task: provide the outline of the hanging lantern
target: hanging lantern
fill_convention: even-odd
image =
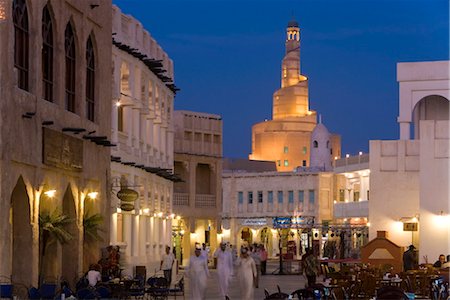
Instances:
[[[138,197],[140,195],[134,190],[126,188],[122,188],[117,194],[117,197],[121,200],[120,207],[123,211],[131,211],[135,208],[135,204],[134,203]]]

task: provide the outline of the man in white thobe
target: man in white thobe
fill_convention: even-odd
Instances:
[[[215,253],[214,252],[214,257],[217,258],[217,274],[219,287],[219,291],[222,298],[228,295],[228,288],[232,273],[233,273],[233,265],[232,256],[231,252],[226,249],[225,243],[220,243],[220,249],[217,249]]]
[[[201,300],[205,299],[205,291],[207,283],[207,278],[209,275],[209,271],[207,266],[207,262],[201,255],[201,247],[196,246],[195,255],[191,256],[190,261],[187,272],[190,283],[191,298],[189,299]]]

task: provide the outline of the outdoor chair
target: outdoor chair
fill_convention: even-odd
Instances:
[[[38,289],[34,287],[30,287],[32,288],[29,288],[28,293],[28,298],[32,300],[37,300],[41,299],[41,297],[40,293]]]
[[[152,277],[148,278],[147,283],[150,286],[144,292],[149,294],[151,299],[158,300],[163,300],[168,298],[169,293],[169,289],[167,280],[163,277]]]
[[[175,283],[174,288],[169,289],[169,295],[174,296],[175,300],[177,296],[178,295],[182,295],[184,300],[185,296],[184,289],[184,277],[181,277],[177,283]]]
[[[299,289],[291,293],[291,295],[296,296],[298,299],[303,300],[310,299],[314,299],[314,293],[312,289],[308,288],[302,288],[304,289]]]
[[[13,299],[13,285],[9,283],[1,283],[0,286],[0,298]]]
[[[143,299],[145,295],[145,279],[141,276],[136,276],[134,280],[131,281],[131,285],[127,286],[126,289],[126,293],[129,297],[133,297],[136,299]]]
[[[289,294],[288,294],[281,292],[278,292],[271,294],[265,297],[265,300],[282,300],[287,299],[289,298]]]
[[[76,295],[77,299],[96,299],[97,297],[97,295],[94,290],[93,290],[89,288],[83,288],[79,290],[78,290]]]
[[[49,299],[51,300],[55,298],[56,294],[56,289],[57,285],[54,283],[43,283],[39,289],[39,294],[40,292],[41,299]]]
[[[98,297],[98,298],[103,299],[107,299],[111,298],[111,291],[108,287],[100,285],[101,286],[96,287],[96,293]]]
[[[386,286],[379,288],[377,291],[376,299],[379,300],[407,300],[409,299],[407,295],[405,294],[401,288],[393,286]]]

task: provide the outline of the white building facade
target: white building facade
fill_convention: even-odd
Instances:
[[[127,275],[133,275],[135,266],[144,266],[152,271],[158,265],[166,245],[171,245],[171,230],[173,183],[173,129],[172,118],[174,97],[176,90],[174,85],[173,62],[158,44],[136,19],[128,15],[124,15],[117,6],[113,6],[112,16],[113,46],[112,55],[113,67],[112,116],[112,142],[118,146],[112,148],[111,157],[111,184],[112,196],[111,211],[112,215],[110,233],[111,244],[120,246],[124,271]],[[137,193],[137,200],[125,203],[118,198],[117,193],[131,190]]]
[[[222,215],[223,239],[238,247],[255,243],[264,245],[270,257],[276,257],[279,253],[279,246],[281,245],[283,254],[290,253],[292,258],[298,258],[305,253],[305,248],[312,247],[317,254],[321,253],[325,240],[322,235],[322,226],[332,220],[333,196],[333,174],[325,172],[270,172],[250,173],[233,171],[228,173],[224,172],[222,176],[223,194],[223,211]]]
[[[450,61],[435,61],[433,62],[401,63],[397,64],[397,79],[399,83],[399,115],[400,139],[391,141],[370,141],[370,184],[371,198],[369,202],[370,238],[375,237],[378,230],[386,230],[393,242],[401,246],[415,245],[418,250],[420,262],[425,262],[425,256],[432,264],[440,254],[450,254],[449,179],[449,151],[450,147],[449,120],[450,79],[449,75]]]

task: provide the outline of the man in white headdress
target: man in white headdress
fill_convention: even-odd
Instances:
[[[205,296],[205,291],[207,283],[207,278],[209,275],[209,271],[207,266],[207,262],[201,255],[201,245],[195,245],[195,255],[190,257],[190,261],[187,272],[188,277],[190,280],[191,299],[199,300],[203,300]]]
[[[251,256],[250,258],[248,251],[248,248],[244,247],[241,250],[241,256],[237,259],[235,263],[238,268],[237,270],[241,293],[241,300],[254,300],[254,285],[256,278],[257,273],[255,263]]]
[[[220,294],[223,299],[228,295],[228,288],[232,273],[233,273],[233,264],[231,252],[226,249],[226,243],[220,243],[220,249],[217,249],[214,254],[214,257],[217,258],[217,274]]]

